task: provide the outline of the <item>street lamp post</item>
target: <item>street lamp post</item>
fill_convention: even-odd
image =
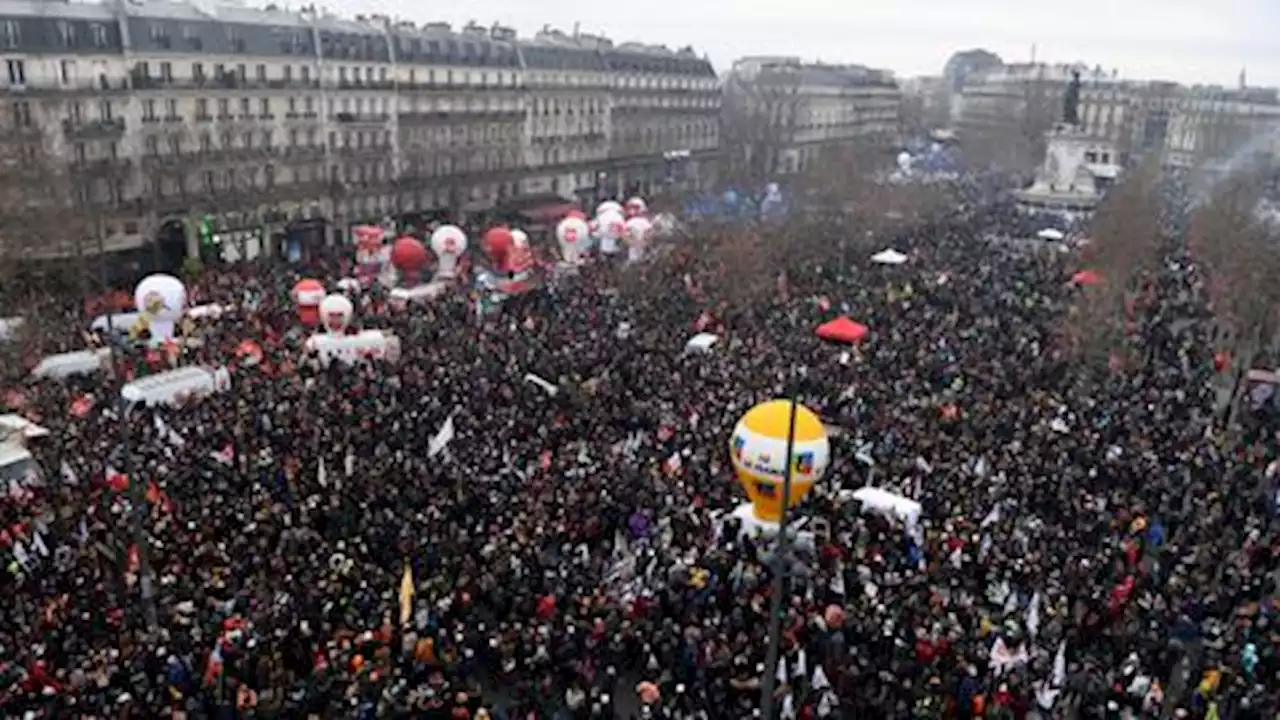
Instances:
[[[149,542],[146,526],[146,519],[149,512],[147,500],[139,478],[135,476],[131,443],[131,414],[134,404],[122,395],[119,399],[120,444],[123,453],[122,470],[128,481],[131,507],[131,522],[134,544],[138,551],[139,567],[139,584],[145,619],[149,630],[153,632],[157,629],[158,624],[154,593],[154,579],[151,566]]]
[[[774,716],[778,664],[780,660],[781,623],[783,610],[783,599],[790,562],[790,539],[788,530],[790,497],[794,461],[793,459],[798,405],[800,393],[800,383],[798,378],[793,380],[790,404],[786,448],[784,477],[778,534],[773,559],[774,565],[768,633],[769,638],[761,696],[762,720],[772,720]]]

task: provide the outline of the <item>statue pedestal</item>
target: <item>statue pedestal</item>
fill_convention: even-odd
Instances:
[[[1084,216],[1091,214],[1103,197],[1096,180],[1102,167],[1095,159],[1101,156],[1114,157],[1115,151],[1108,144],[1090,136],[1076,125],[1060,122],[1047,135],[1046,157],[1031,186],[1015,193],[1018,205],[1024,212],[1033,213],[1048,212]]]

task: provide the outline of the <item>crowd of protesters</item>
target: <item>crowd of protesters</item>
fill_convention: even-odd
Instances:
[[[1097,368],[1068,343],[1069,308],[1090,298],[1068,281],[1084,261],[1076,254],[984,242],[1010,218],[1002,205],[969,203],[939,219],[908,219],[884,231],[861,256],[837,242],[838,226],[803,234],[766,228],[697,228],[658,247],[644,263],[595,262],[478,318],[466,288],[429,304],[395,310],[378,291],[359,300],[357,326],[394,331],[403,341],[400,361],[319,367],[307,360],[289,290],[299,277],[340,278],[339,260],[210,268],[190,280],[191,303],[224,303],[238,310],[185,328],[194,343],[172,362],[231,367],[232,389],[173,408],[136,408],[123,419],[115,401],[121,381],[169,367],[170,359],[122,343],[113,373],[50,382],[15,377],[5,389],[11,407],[52,431],[33,446],[46,472],[43,485],[13,481],[1,504],[7,602],[0,618],[0,713],[7,717],[749,718],[759,716],[773,572],[788,566],[776,703],[782,718],[1273,717],[1280,708],[1278,609],[1273,436],[1242,446],[1208,423],[1215,348],[1198,320],[1203,314],[1202,279],[1185,257],[1146,279],[1124,361]],[[800,511],[817,531],[813,545],[775,559],[770,542],[740,536],[719,517],[740,502],[726,451],[731,427],[753,403],[790,394],[796,382],[802,399],[832,426],[834,466]],[[732,254],[703,252],[702,235],[787,242],[777,277],[741,277]],[[921,533],[847,502],[839,492],[871,482],[922,503]],[[84,322],[51,296],[28,319],[52,350],[84,345]],[[815,325],[844,313],[872,330],[859,346],[831,347],[814,336]],[[684,353],[685,339],[700,330],[724,337],[708,354]],[[888,245],[910,256],[904,265],[873,265],[865,257]],[[427,450],[448,420],[456,435],[438,455]],[[246,338],[265,349],[260,363],[235,355]],[[555,394],[524,380],[530,372],[556,385]],[[143,599],[144,567],[152,569],[154,598]]]

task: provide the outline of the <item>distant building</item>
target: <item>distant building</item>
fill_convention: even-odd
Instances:
[[[738,60],[724,81],[725,108],[723,140],[728,162],[756,180],[798,172],[809,166],[825,151],[837,146],[864,143],[891,145],[899,139],[901,93],[892,72],[859,66],[804,63],[797,58],[755,57]]]
[[[720,93],[711,64],[688,49],[674,51],[658,46],[614,45],[606,39],[547,30],[528,40],[508,28],[398,22],[379,16],[341,18],[319,12],[158,0],[79,4],[56,1],[0,0],[0,94],[8,107],[0,115],[0,151],[39,152],[53,175],[65,176],[84,206],[100,218],[101,236],[59,244],[26,243],[23,256],[66,255],[101,246],[172,268],[212,242],[223,256],[242,257],[325,244],[355,224],[392,217],[417,225],[436,217],[634,189],[653,192],[673,183],[704,182],[719,147]]]

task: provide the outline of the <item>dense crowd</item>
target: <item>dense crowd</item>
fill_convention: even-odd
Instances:
[[[1196,267],[1178,255],[1151,278],[1128,339],[1138,360],[1104,369],[1081,361],[1064,332],[1070,306],[1090,298],[1067,280],[1082,262],[1077,254],[983,241],[1009,227],[1007,207],[969,202],[944,218],[903,220],[857,254],[842,246],[836,228],[805,233],[697,227],[643,263],[599,262],[507,303],[479,321],[466,291],[401,311],[376,292],[358,302],[358,326],[394,330],[404,343],[398,364],[311,365],[288,290],[300,276],[338,277],[335,263],[210,268],[191,282],[192,302],[235,304],[240,310],[187,328],[203,341],[176,362],[232,366],[232,389],[176,408],[134,408],[122,419],[115,384],[168,363],[136,348],[120,347],[115,381],[103,376],[11,383],[9,402],[53,432],[35,446],[48,475],[43,487],[12,485],[1,507],[10,557],[0,629],[0,708],[6,717],[750,718],[759,716],[773,572],[788,566],[776,704],[783,718],[1274,717],[1279,710],[1275,490],[1266,468],[1275,455],[1274,436],[1242,446],[1206,423],[1214,363]],[[753,403],[787,395],[799,384],[800,398],[832,427],[834,466],[800,511],[818,531],[813,545],[775,559],[770,542],[740,536],[720,516],[740,502],[726,452],[730,428]],[[699,237],[774,234],[790,243],[777,277],[743,277],[731,255],[702,253]],[[864,511],[838,493],[870,482],[918,500],[925,510],[922,533]],[[832,347],[814,336],[815,325],[843,313],[870,327],[871,336],[856,347]],[[40,330],[83,342],[56,298],[46,298]],[[145,560],[154,570],[155,628],[149,626],[139,574]],[[684,353],[685,339],[701,329],[724,336],[709,354]],[[889,244],[910,256],[905,265],[876,266],[863,258]],[[235,355],[243,339],[259,341],[266,355],[257,365]],[[448,420],[457,434],[434,458],[427,448]],[[132,512],[144,514],[145,544],[133,535]],[[555,384],[555,394],[524,380],[530,372]]]

